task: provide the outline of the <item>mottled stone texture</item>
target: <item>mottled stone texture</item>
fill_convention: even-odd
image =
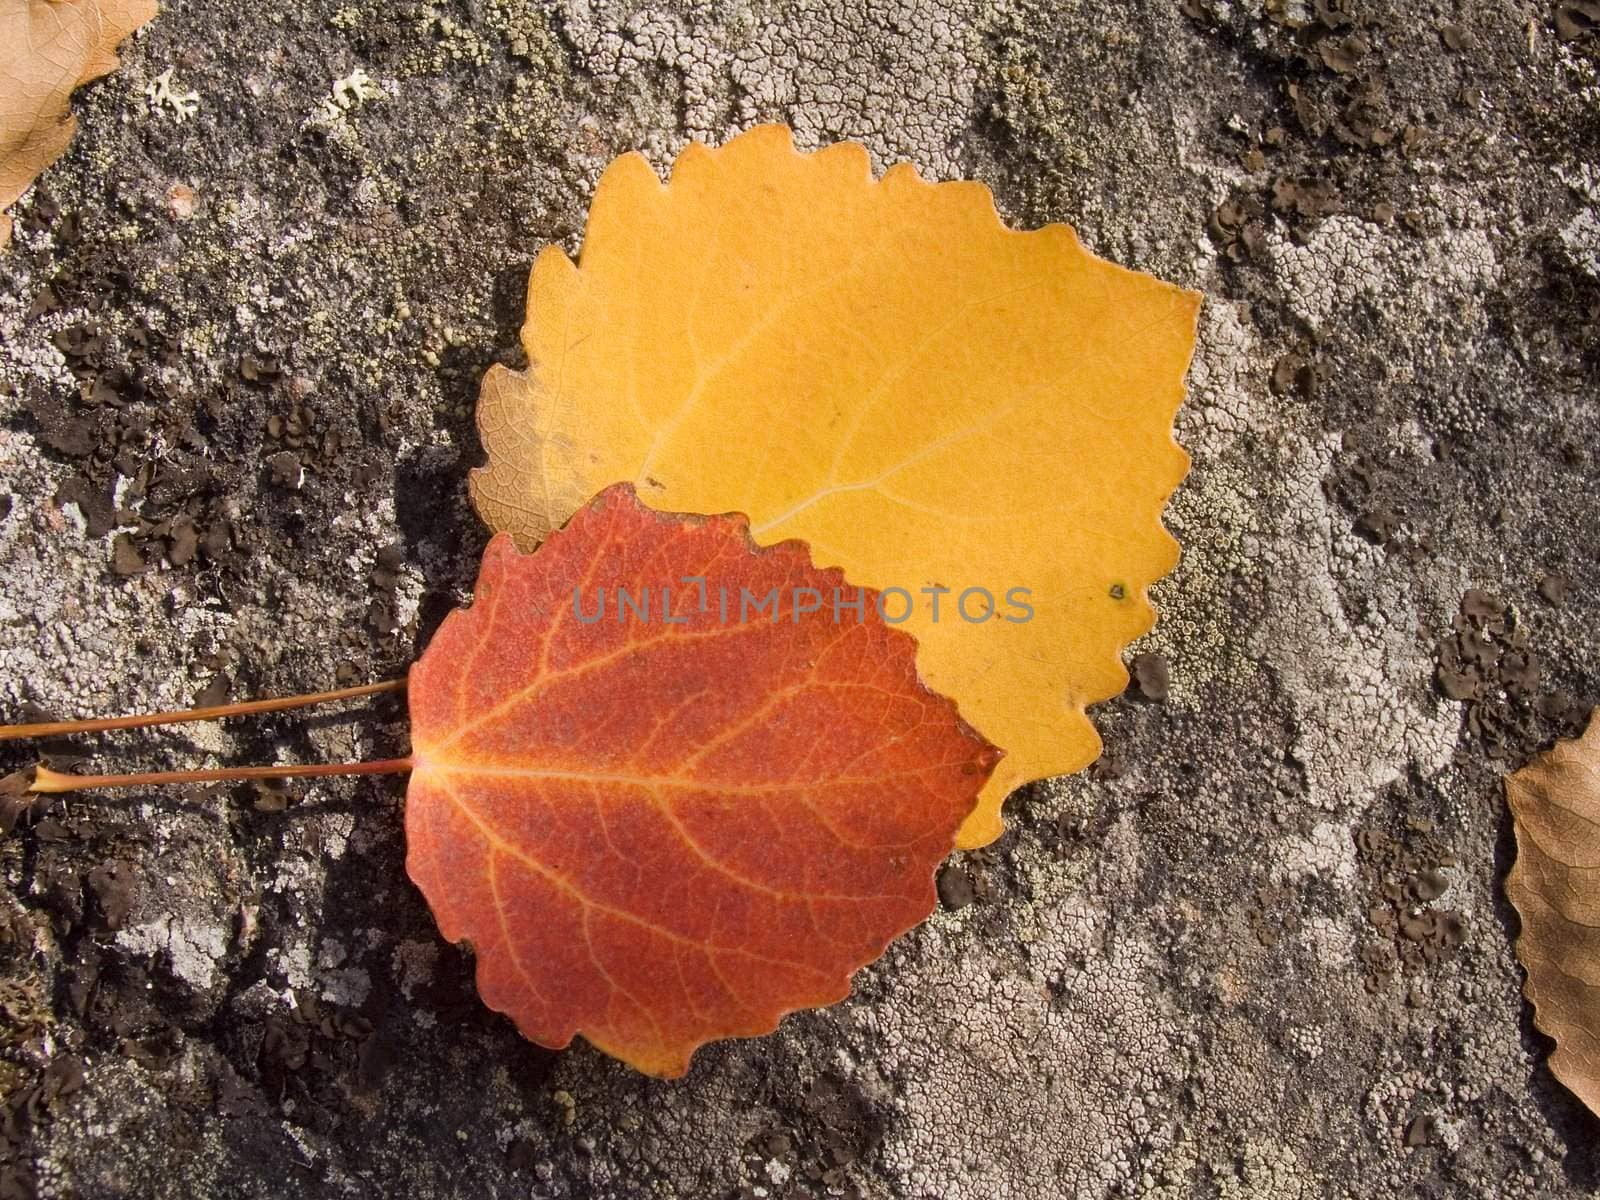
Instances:
[[[1069,220],[1096,251],[1208,293],[1181,437],[1196,465],[1169,514],[1187,555],[1157,595],[1163,622],[1142,647],[1170,664],[1169,697],[1102,705],[1105,762],[1013,800],[1006,839],[958,861],[975,898],[905,938],[836,1009],[789,1018],[774,1037],[704,1051],[686,1081],[651,1083],[582,1046],[557,1056],[530,1046],[474,999],[467,957],[442,943],[403,871],[397,783],[154,792],[57,806],[0,842],[1,1187],[59,1197],[1215,1197],[1590,1196],[1600,1180],[1600,1125],[1551,1080],[1524,1004],[1501,885],[1511,846],[1498,776],[1565,733],[1600,695],[1596,363],[1600,350],[1600,44],[1557,5],[1215,0],[1157,3],[622,4],[480,0],[223,5],[174,0],[126,50],[122,72],[81,96],[79,140],[19,207],[16,245],[0,259],[0,704],[81,715],[316,687],[397,673],[468,584],[485,534],[465,505],[476,381],[491,360],[514,361],[526,267],[547,240],[575,247],[596,173],[615,152],[643,146],[660,165],[691,136],[720,140],[756,120],[787,119],[806,145],[848,136],[936,176],[984,179],[1014,224]],[[83,748],[131,765],[390,755],[405,746],[400,706],[387,700],[354,720],[286,716],[190,732],[91,738]],[[197,94],[193,116],[145,91],[168,70],[166,95]],[[1443,642],[1451,697],[1435,681]]]

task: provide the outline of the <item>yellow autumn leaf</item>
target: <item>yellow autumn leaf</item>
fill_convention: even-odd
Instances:
[[[1535,1006],[1535,1024],[1557,1042],[1549,1062],[1552,1073],[1600,1117],[1600,709],[1596,709],[1582,738],[1558,743],[1551,751],[1505,779],[1505,787],[1515,824],[1518,857],[1505,883],[1506,895],[1517,910],[1523,927],[1515,948],[1528,974],[1523,992]]]
[[[1084,706],[1119,693],[1127,682],[1119,651],[1154,621],[1145,590],[1175,564],[1178,546],[1160,525],[1161,510],[1188,467],[1170,432],[1192,350],[1199,295],[1093,257],[1063,224],[1023,233],[1005,228],[984,185],[928,182],[900,163],[875,182],[864,148],[844,143],[802,155],[784,127],[764,126],[713,149],[691,144],[664,185],[639,154],[626,154],[607,167],[593,201],[579,266],[548,246],[533,267],[523,340],[531,365],[524,375],[496,368],[484,380],[478,419],[490,462],[471,482],[483,518],[528,550],[609,483],[633,481],[642,500],[661,511],[745,512],[760,544],[803,538],[820,564],[841,567],[853,582],[886,591],[890,620],[915,603],[902,626],[919,639],[918,665],[929,687],[956,700],[965,719],[1007,752],[957,844],[977,847],[1000,835],[1003,798],[1025,781],[1083,769],[1101,748]]]
[[[157,14],[157,0],[0,0],[0,209],[8,208],[23,194],[37,176],[65,151],[77,127],[68,100],[78,86],[117,69],[117,44]],[[10,241],[12,220],[0,211],[0,248]]]

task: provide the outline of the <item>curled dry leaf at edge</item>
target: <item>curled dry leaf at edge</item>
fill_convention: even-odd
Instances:
[[[954,699],[973,726],[1007,752],[958,843],[978,847],[1000,836],[1002,800],[1024,782],[1083,769],[1101,752],[1085,708],[1127,686],[1120,651],[1154,622],[1146,589],[1175,565],[1179,553],[1160,516],[1189,463],[1171,433],[1194,343],[1199,295],[1093,256],[1065,224],[1018,232],[1003,225],[987,188],[977,182],[926,182],[905,162],[874,178],[866,148],[848,142],[801,154],[783,126],[759,126],[712,150],[696,142],[680,154],[665,185],[638,153],[615,159],[597,186],[578,264],[547,246],[532,271],[523,341],[531,365],[524,375],[495,367],[484,380],[478,419],[489,462],[470,482],[483,519],[528,549],[611,482],[632,481],[644,502],[665,512],[746,512],[758,543],[798,538],[856,583],[883,591],[918,642],[918,665],[929,687]]]
[[[755,547],[744,516],[672,517],[648,510],[621,484],[589,503],[532,555],[520,555],[506,534],[487,547],[472,605],[448,616],[411,672],[412,773],[406,796],[407,867],[447,938],[474,946],[479,995],[535,1042],[560,1049],[576,1034],[652,1075],[681,1076],[695,1048],[708,1040],[769,1033],[786,1011],[835,1003],[849,992],[851,974],[933,910],[934,874],[1000,755],[918,679],[913,639],[885,624],[838,570],[817,568],[801,542]],[[835,621],[835,589],[865,602]],[[763,610],[748,609],[742,595],[773,599]],[[620,587],[644,611],[624,610]]]
[[[154,17],[159,9],[156,0],[0,0],[0,209],[6,209],[22,195],[40,173],[64,153],[77,127],[70,106],[70,94],[79,86],[117,69],[116,47],[128,35]],[[0,248],[10,241],[12,220],[0,211]]]
[[[1596,709],[1582,738],[1559,743],[1549,752],[1506,779],[1506,793],[1515,821],[1517,860],[1506,881],[1506,893],[1521,917],[1522,933],[1515,948],[1528,973],[1524,993],[1535,1006],[1535,1024],[1557,1042],[1549,1061],[1551,1072],[1594,1113],[1600,1116],[1600,711]]]

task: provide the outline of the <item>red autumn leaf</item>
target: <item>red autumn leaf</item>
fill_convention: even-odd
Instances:
[[[473,605],[449,616],[411,673],[412,773],[407,795],[408,872],[430,902],[444,937],[474,946],[480,995],[537,1043],[559,1049],[575,1035],[653,1075],[682,1075],[694,1050],[709,1039],[770,1033],[785,1012],[842,1000],[852,974],[932,910],[933,874],[1000,755],[916,676],[913,638],[883,623],[867,590],[860,615],[840,570],[814,568],[803,542],[756,548],[744,516],[668,517],[642,507],[627,484],[604,491],[531,555],[521,555],[504,533],[487,547]],[[617,615],[619,585],[636,601],[648,587],[649,619]],[[743,592],[762,601],[777,588],[778,609],[739,611]]]

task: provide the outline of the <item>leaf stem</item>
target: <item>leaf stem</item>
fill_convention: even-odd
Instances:
[[[403,690],[408,683],[405,677],[393,680],[317,693],[252,701],[202,708],[98,719],[9,725],[0,725],[0,741],[204,721],[251,714],[288,710],[323,703]]]
[[[412,768],[411,758],[346,763],[245,767],[98,775],[76,775],[54,771],[41,765],[35,768],[35,778],[27,790],[34,793],[62,793],[93,789],[153,786],[169,784],[227,782],[257,779],[275,779],[318,776],[339,776],[404,773]]]

